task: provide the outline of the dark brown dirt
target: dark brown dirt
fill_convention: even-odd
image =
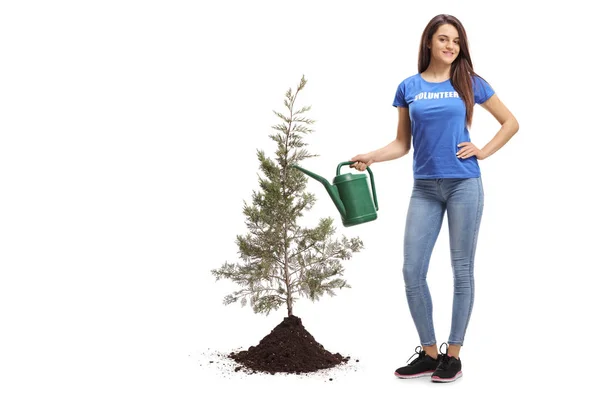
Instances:
[[[265,372],[273,374],[277,372],[302,374],[330,368],[346,362],[350,359],[337,353],[333,354],[328,351],[320,344],[313,337],[304,327],[300,318],[293,316],[283,318],[282,322],[277,326],[255,346],[251,346],[246,350],[230,353],[229,357],[240,365],[234,371],[246,370],[250,372]]]

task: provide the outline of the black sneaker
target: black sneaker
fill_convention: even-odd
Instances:
[[[407,366],[399,368],[395,371],[395,376],[403,379],[420,377],[425,376],[430,376],[435,370],[438,364],[438,360],[431,357],[418,345],[415,350],[415,354],[409,358],[408,362],[410,362]],[[411,362],[410,359],[415,356],[415,355],[419,356]]]
[[[448,345],[444,342],[440,347],[441,354],[438,358],[439,362],[435,371],[430,378],[434,382],[451,382],[456,380],[462,376],[462,370],[461,372],[462,365],[461,360],[447,354],[447,349]],[[444,354],[441,349],[444,344],[446,344],[446,351]]]

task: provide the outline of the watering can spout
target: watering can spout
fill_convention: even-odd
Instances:
[[[344,205],[340,197],[337,187],[329,183],[327,179],[303,168],[297,165],[292,166],[310,177],[322,183],[333,201],[336,207],[344,220],[346,217],[346,210]]]

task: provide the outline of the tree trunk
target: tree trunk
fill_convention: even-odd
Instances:
[[[293,316],[291,290],[290,283],[290,279],[288,259],[288,247],[287,228],[287,224],[284,223],[284,267],[285,273],[286,295],[286,301],[288,313],[288,317]]]

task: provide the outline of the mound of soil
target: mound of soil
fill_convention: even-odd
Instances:
[[[279,372],[300,374],[330,368],[348,361],[351,357],[344,357],[338,353],[332,354],[321,345],[314,338],[304,327],[300,318],[292,315],[287,317],[256,345],[242,351],[229,353],[229,357],[241,365],[234,370],[238,371],[245,367],[252,372],[267,372],[272,374]]]

